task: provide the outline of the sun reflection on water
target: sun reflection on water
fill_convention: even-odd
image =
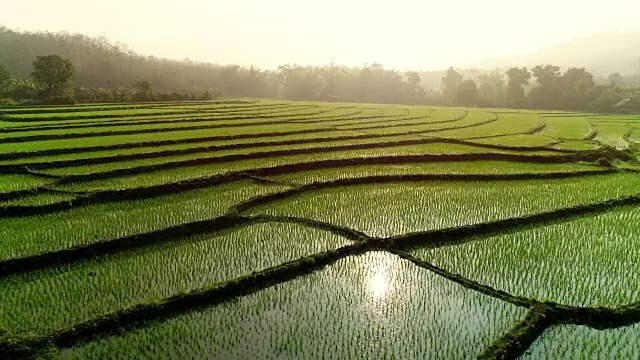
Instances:
[[[387,293],[389,289],[388,277],[385,268],[383,271],[379,271],[375,272],[373,276],[369,279],[368,284],[369,291],[371,296],[374,300],[380,300],[384,299],[384,298]]]
[[[397,259],[386,254],[374,252],[369,254],[368,253],[365,272],[366,276],[364,279],[363,286],[368,296],[369,307],[377,312],[385,309],[393,303],[396,296],[396,288],[397,274],[399,264]]]

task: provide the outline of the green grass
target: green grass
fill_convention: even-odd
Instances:
[[[598,330],[582,326],[557,325],[547,330],[530,348],[520,359],[524,360],[553,359],[640,359],[640,347],[637,346],[637,342],[640,337],[640,323],[632,326],[617,329],[605,330]]]
[[[387,184],[355,185],[307,192],[249,210],[253,214],[287,215],[314,219],[352,228],[377,237],[383,237],[418,231],[437,229],[472,224],[520,216],[619,197],[639,193],[640,179],[636,174],[616,174],[577,178],[550,180],[446,182],[442,181]],[[587,186],[590,191],[583,191]]]
[[[0,296],[3,300],[0,306],[0,322],[20,333],[30,332],[43,334],[97,317],[101,315],[138,304],[162,299],[181,292],[186,292],[248,274],[308,255],[346,245],[349,241],[337,235],[292,224],[256,224],[214,234],[202,235],[185,239],[180,244],[166,244],[88,261],[73,265],[62,266],[27,274],[14,276],[0,280]]]
[[[491,341],[499,337],[524,316],[525,310],[471,291],[389,254],[376,252],[343,260],[318,272],[212,308],[196,311],[116,337],[109,337],[61,352],[61,359],[82,359],[88,357],[125,357],[129,359],[218,358],[232,359],[239,358],[323,358],[356,359],[409,358],[430,359],[443,357],[460,359],[476,357]]]
[[[260,185],[247,181],[242,181],[212,188],[183,192],[146,200],[97,204],[39,216],[3,219],[0,231],[0,237],[3,241],[0,247],[0,260],[31,255],[143,233],[185,223],[214,218],[225,213],[229,207],[236,203],[254,196],[287,188],[279,185]]]
[[[581,218],[573,221],[534,228],[507,234],[475,239],[464,244],[433,249],[414,250],[414,255],[439,267],[458,273],[463,276],[514,295],[578,306],[600,306],[617,307],[640,300],[640,269],[637,258],[640,253],[640,243],[636,240],[640,230],[640,214],[637,207],[630,207],[600,215]]]

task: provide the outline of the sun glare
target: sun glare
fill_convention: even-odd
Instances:
[[[374,300],[378,300],[383,299],[389,290],[389,286],[387,274],[385,270],[377,272],[369,279],[369,291],[371,296]]]

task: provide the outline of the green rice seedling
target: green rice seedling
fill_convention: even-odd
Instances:
[[[39,192],[41,193],[36,193],[10,200],[0,201],[0,207],[19,206],[40,206],[66,201],[70,201],[76,198],[78,196],[76,194],[68,193],[61,193]]]
[[[57,120],[47,120],[23,122],[2,122],[2,128],[11,129],[23,128],[25,131],[30,130],[35,130],[49,126],[74,125],[85,125],[89,126],[94,125],[109,124],[123,122],[150,121],[151,120],[167,120],[188,119],[196,117],[204,117],[208,115],[204,113],[195,112],[184,114],[185,113],[157,115],[150,115],[130,117],[123,117],[94,119],[72,120],[65,121]]]
[[[542,132],[543,135],[556,139],[563,140],[580,140],[584,139],[592,133],[593,129],[588,119],[589,118],[572,116],[573,117],[545,117],[546,126]]]
[[[499,114],[498,120],[488,123],[482,123],[476,126],[467,127],[458,129],[454,129],[443,131],[437,133],[439,137],[444,137],[462,139],[471,139],[487,137],[492,137],[506,135],[527,134],[541,127],[545,122],[536,114]],[[469,115],[475,114],[472,111]]]
[[[210,141],[199,141],[196,139],[192,142],[172,145],[148,146],[96,151],[80,151],[69,154],[36,156],[28,158],[23,158],[0,161],[0,164],[5,164],[18,165],[26,163],[35,163],[40,162],[44,163],[53,161],[82,159],[137,154],[148,154],[168,150],[182,150],[212,146],[225,146],[243,144],[255,145],[255,147],[265,146],[274,141],[310,140],[322,138],[329,143],[332,141],[345,141],[340,139],[341,137],[363,135],[357,132],[337,131],[333,132],[324,132],[320,134],[315,133],[280,136],[274,139],[273,137],[237,139]],[[394,141],[416,139],[416,136],[402,135],[358,140],[362,142]],[[309,146],[313,146],[312,142]]]
[[[201,235],[183,239],[179,243],[165,244],[94,259],[77,264],[61,266],[26,274],[0,279],[0,321],[17,332],[33,332],[41,335],[60,328],[65,328],[101,315],[141,303],[156,301],[180,293],[187,292],[252,273],[312,254],[346,245],[350,242],[341,236],[299,225],[285,224],[256,224],[212,234]]]
[[[182,139],[217,136],[233,136],[266,133],[272,133],[322,129],[322,127],[315,126],[312,124],[284,124],[280,125],[265,125],[250,127],[228,128],[197,130],[184,130],[145,134],[133,134],[69,139],[32,141],[20,143],[19,147],[14,143],[4,143],[0,144],[0,153],[11,153],[17,150],[24,151],[32,151],[63,148],[72,148],[86,146],[94,146],[97,144],[104,146],[109,145],[133,143],[138,143],[148,141],[157,141]]]
[[[89,357],[142,359],[209,358],[233,359],[238,358],[260,358],[315,359],[324,358],[355,359],[431,359],[436,358],[473,359],[492,341],[501,336],[524,316],[526,310],[467,289],[387,253],[372,252],[361,256],[346,258],[322,270],[215,307],[199,310],[120,335],[108,337],[61,351],[61,359],[80,359]]]
[[[596,142],[592,141],[564,140],[557,144],[550,146],[553,148],[563,150],[585,151],[601,149],[601,145]]]
[[[6,117],[10,120],[13,119],[19,120],[20,119],[49,119],[54,118],[58,119],[73,118],[99,116],[116,116],[147,115],[163,114],[185,112],[185,110],[181,109],[159,108],[150,108],[148,109],[130,109],[106,111],[92,111],[80,112],[76,111],[67,113],[57,113],[53,114],[49,113],[27,114],[11,114]]]
[[[634,125],[630,126],[631,130],[631,132],[628,140],[634,143],[639,144],[640,142],[640,126],[636,124],[637,125]]]
[[[200,121],[191,121],[182,123],[178,122],[151,124],[146,123],[140,124],[132,124],[128,126],[100,127],[85,126],[82,128],[73,127],[68,129],[63,128],[59,129],[30,129],[23,132],[14,132],[4,133],[0,132],[0,139],[25,136],[55,135],[78,134],[87,134],[126,131],[144,131],[152,129],[165,129],[169,132],[188,127],[209,126],[223,126],[219,129],[224,129],[224,125],[232,127],[239,125],[250,126],[254,125],[257,126],[264,122],[285,121],[284,119],[274,119],[257,117],[253,118],[243,118],[218,120],[214,118],[208,118],[206,114],[202,115]],[[279,123],[267,124],[261,126],[268,126],[280,124]]]
[[[625,136],[629,130],[628,124],[624,123],[600,122],[592,122],[592,123],[596,130],[598,135],[593,139],[600,142],[603,144],[619,149],[625,149],[629,147],[629,143],[625,140]]]
[[[495,153],[508,153],[508,150],[476,147],[466,145],[439,143],[432,143],[412,145],[390,145],[377,147],[372,145],[381,142],[392,143],[415,139],[410,136],[400,135],[401,136],[386,137],[382,139],[376,138],[365,140],[344,140],[317,142],[304,144],[274,145],[227,150],[212,151],[160,157],[144,158],[137,160],[131,160],[98,164],[64,167],[40,170],[44,173],[57,176],[90,174],[104,172],[119,169],[129,169],[138,167],[199,159],[211,159],[231,155],[246,155],[254,153],[287,150],[292,151],[291,155],[264,156],[265,159],[275,157],[284,159],[301,154],[295,154],[296,150],[301,150],[316,148],[325,148],[314,154],[305,155],[309,158],[317,158],[323,153],[335,153],[339,155],[328,155],[333,158],[377,156],[391,156],[437,154]],[[372,144],[369,149],[344,150],[338,147],[362,144]]]
[[[454,122],[434,121],[434,119],[425,120],[423,125],[416,125],[415,123],[411,123],[408,125],[402,125],[402,124],[392,127],[366,129],[361,131],[372,134],[390,134],[411,132],[434,133],[438,136],[447,131],[446,129],[469,127],[474,127],[491,120],[494,116],[493,114],[480,112],[471,112],[467,115],[465,117],[463,112],[460,119]],[[457,118],[454,113],[450,113],[447,120],[453,120]]]
[[[471,279],[514,295],[578,306],[600,306],[617,307],[640,300],[640,266],[637,261],[640,251],[640,244],[637,240],[640,229],[640,213],[636,207],[629,207],[595,216],[584,217],[579,219],[485,238],[477,238],[464,244],[433,249],[420,249],[413,252],[415,256]],[[590,191],[596,190],[591,186]]]
[[[84,183],[65,185],[61,189],[72,191],[81,191],[107,189],[121,189],[155,185],[199,178],[233,172],[272,167],[282,165],[327,160],[365,158],[385,156],[462,154],[487,153],[518,153],[505,150],[488,149],[462,145],[432,143],[423,145],[387,147],[380,147],[358,150],[328,150],[324,152],[311,154],[297,154],[273,157],[267,157],[207,165],[185,166],[176,168],[101,180],[88,181]],[[59,175],[81,174],[91,173],[99,169],[105,170],[127,166],[122,164],[107,164],[57,169],[49,172]],[[556,156],[562,154],[538,152],[535,155],[549,155]],[[150,159],[148,163],[160,163],[163,159]]]
[[[26,175],[16,175],[4,174],[0,176],[0,193],[4,193],[9,192],[25,190],[31,189],[43,186],[48,184],[52,181],[50,179],[42,178],[34,176]]]
[[[594,165],[570,163],[566,164],[548,164],[522,163],[502,161],[481,161],[471,162],[460,161],[456,162],[436,162],[390,165],[373,165],[353,166],[346,168],[332,168],[307,171],[268,177],[272,180],[302,185],[317,182],[324,182],[345,179],[371,176],[392,175],[437,174],[466,175],[511,174],[530,174],[559,173],[583,171],[598,171],[603,169]]]
[[[489,181],[467,181],[449,182],[443,181],[385,184],[352,185],[306,192],[248,210],[252,214],[287,215],[314,219],[355,229],[377,237],[382,237],[413,232],[453,227],[528,215],[578,205],[602,201],[626,195],[637,194],[640,178],[635,174],[617,174],[553,180]]]
[[[240,182],[204,189],[188,191],[144,200],[95,204],[40,216],[0,219],[0,238],[2,242],[0,249],[0,259],[16,258],[114,239],[148,232],[186,223],[214,218],[224,214],[230,206],[248,198],[281,190],[287,188],[280,185],[260,185],[247,181]]]
[[[549,147],[558,141],[550,137],[539,134],[534,134],[532,135],[510,135],[476,139],[470,140],[472,143],[505,146],[522,147]]]
[[[520,359],[524,360],[547,359],[568,359],[572,360],[587,359],[640,359],[640,347],[637,346],[637,342],[640,337],[640,324],[615,329],[599,330],[583,326],[558,325],[547,330],[527,351]]]

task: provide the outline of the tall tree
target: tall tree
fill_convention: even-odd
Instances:
[[[409,87],[415,97],[414,101],[417,103],[421,101],[424,97],[425,93],[424,89],[421,84],[421,77],[419,73],[414,71],[410,71],[405,74],[408,87]]]
[[[584,68],[570,68],[561,76],[561,82],[563,91],[562,98],[561,109],[576,110],[587,108],[589,103],[593,100],[595,84],[593,75]]]
[[[528,85],[531,75],[527,68],[519,68],[515,67],[508,70],[506,73],[508,77],[508,81],[506,95],[506,104],[510,107],[520,108],[526,106],[526,99],[523,86]]]
[[[133,86],[134,93],[133,98],[134,101],[148,101],[153,100],[154,96],[153,92],[153,88],[149,81],[143,80],[145,81],[140,81],[136,82]]]
[[[561,81],[561,72],[559,67],[552,65],[539,65],[532,68],[532,73],[539,86],[532,89],[528,94],[529,103],[535,108],[550,109],[556,109],[561,107],[563,91]]]
[[[623,88],[626,86],[624,78],[619,74],[621,73],[613,73],[608,76],[607,86]]]
[[[447,70],[446,74],[441,80],[441,90],[444,98],[451,103],[454,103],[456,99],[456,95],[459,88],[463,81],[463,76],[457,72],[452,67]]]
[[[478,88],[476,83],[472,80],[466,80],[461,83],[456,92],[455,99],[457,104],[462,105],[469,106],[477,104],[478,94]]]
[[[3,96],[9,92],[9,89],[13,82],[13,79],[11,74],[8,70],[7,68],[2,65],[0,65],[0,97]]]
[[[31,75],[38,85],[42,86],[44,98],[49,99],[68,97],[72,88],[72,79],[76,69],[69,59],[65,59],[58,55],[49,55],[45,56],[38,56],[36,61],[33,63],[34,69]]]
[[[536,80],[541,86],[554,86],[558,83],[561,73],[559,66],[549,65],[536,65],[531,71],[533,76]]]
[[[477,77],[479,82],[478,89],[478,99],[479,105],[487,107],[502,107],[505,103],[505,93],[503,75],[496,71],[486,74],[482,74]]]

